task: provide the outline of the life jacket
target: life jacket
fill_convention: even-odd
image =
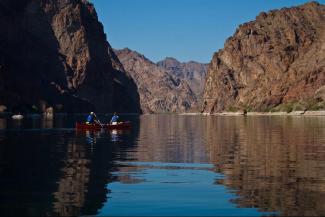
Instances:
[[[115,115],[111,118],[111,122],[117,122],[119,117],[116,115]]]
[[[87,120],[87,122],[92,123],[93,123],[94,119],[92,115],[88,115]]]

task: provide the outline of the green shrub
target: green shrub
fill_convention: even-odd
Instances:
[[[308,103],[307,109],[311,111],[324,110],[325,110],[325,102],[323,101],[320,102],[314,99],[312,101],[311,99]]]
[[[236,112],[240,110],[238,107],[236,107],[230,106],[230,107],[226,109],[226,111],[231,112]]]
[[[303,111],[307,109],[307,107],[306,103],[298,102],[296,103],[294,103],[293,108],[294,111]]]

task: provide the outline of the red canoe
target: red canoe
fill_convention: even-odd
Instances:
[[[100,124],[92,124],[80,123],[76,123],[76,129],[85,130],[96,130],[107,129],[111,130],[115,129],[119,130],[130,129],[131,127],[131,122],[127,121],[125,122],[120,122],[117,124],[116,125],[106,124],[98,125]]]

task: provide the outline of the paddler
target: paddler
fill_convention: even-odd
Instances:
[[[100,124],[100,123],[95,113],[94,112],[90,112],[90,113],[87,118],[86,124],[91,124],[95,123]]]
[[[117,125],[118,123],[119,115],[118,117],[116,112],[115,111],[111,119],[110,124],[113,125]]]

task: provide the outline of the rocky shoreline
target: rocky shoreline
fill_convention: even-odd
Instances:
[[[242,112],[227,112],[211,113],[213,114],[207,113],[200,113],[204,115],[223,116],[325,116],[325,110],[320,110],[318,111],[295,111],[287,113],[288,112],[246,112],[248,113]]]
[[[182,113],[158,113],[161,114],[170,114],[179,115],[194,116],[198,115],[209,116],[325,116],[325,110],[320,110],[318,111],[295,111],[287,113],[288,112],[246,112],[248,113],[240,112],[228,112],[208,113],[198,113],[194,112]],[[149,114],[143,113],[145,114],[135,113],[120,113],[123,115],[156,115],[154,114]],[[0,112],[0,117],[5,116],[9,116],[15,114],[12,112]],[[42,114],[34,113],[27,113],[26,115],[30,117],[31,116],[42,116]],[[70,114],[66,113],[56,113],[52,115],[59,116],[66,116]],[[74,115],[81,115],[86,113],[74,113]]]

